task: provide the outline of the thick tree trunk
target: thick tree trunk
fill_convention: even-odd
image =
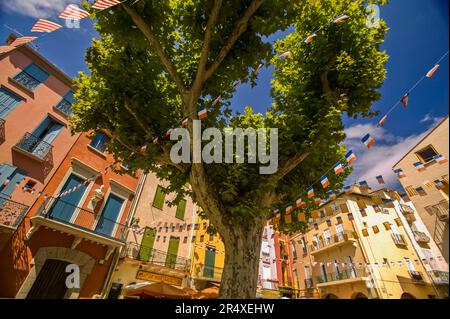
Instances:
[[[233,229],[230,229],[228,233],[222,236],[225,246],[225,262],[220,289],[220,298],[227,298],[248,299],[255,298],[258,281],[259,266],[263,227],[258,222],[252,225],[244,224],[234,225]]]

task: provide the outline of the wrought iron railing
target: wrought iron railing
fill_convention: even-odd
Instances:
[[[71,106],[72,104],[64,99],[63,99],[54,107],[59,110],[65,114],[69,116],[72,115],[72,111]]]
[[[430,238],[428,237],[426,233],[418,231],[413,231],[414,238],[416,242],[421,243],[428,243],[430,242]]]
[[[345,231],[339,232],[329,237],[323,239],[317,240],[319,241],[312,243],[314,244],[309,246],[311,251],[316,251],[332,245],[341,242],[348,241],[351,239],[355,239],[355,235],[353,231],[347,230],[343,230]]]
[[[16,202],[6,198],[0,197],[0,225],[10,226],[15,228],[20,224],[28,210],[29,206]]]
[[[45,160],[51,157],[52,151],[53,146],[39,138],[30,133],[25,133],[21,140],[16,144],[16,147],[43,160]]]
[[[125,242],[128,227],[126,225],[102,216],[102,212],[97,213],[74,205],[65,201],[62,197],[57,199],[49,198],[40,205],[37,215],[66,224],[72,227],[81,229],[97,235],[122,242]]]
[[[396,233],[392,233],[391,236],[395,244],[398,245],[406,246],[407,245],[405,240],[403,236],[403,235]]]
[[[400,204],[401,210],[404,215],[409,215],[414,214],[414,209],[413,209],[409,206],[404,204]]]
[[[449,216],[449,201],[445,200],[443,200],[437,204],[430,207],[432,212],[436,214],[436,215],[439,220],[448,222]]]
[[[430,270],[432,271],[428,271],[428,273],[432,280],[435,285],[448,285],[449,283],[449,272],[442,271],[436,270]]]
[[[354,269],[346,269],[324,274],[316,277],[317,284],[318,283],[324,283],[343,280],[361,278],[367,276],[366,270],[364,269],[358,269],[352,268]]]
[[[0,144],[4,142],[5,140],[5,120],[1,118],[0,119]],[[0,111],[1,113],[1,109]]]
[[[417,271],[411,270],[408,271],[408,272],[410,276],[410,278],[414,281],[421,282],[423,281],[423,277],[421,273]]]
[[[190,265],[190,259],[172,254],[156,249],[144,245],[140,245],[131,242],[127,242],[126,247],[123,253],[122,257],[126,257],[164,267],[185,271],[189,271]]]
[[[20,73],[14,77],[14,80],[22,85],[31,91],[35,91],[34,90],[40,83],[40,81],[36,80],[36,79],[25,72],[22,72]]]

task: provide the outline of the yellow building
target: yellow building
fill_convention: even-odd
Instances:
[[[293,266],[302,297],[338,298],[342,299],[363,298],[398,299],[403,298],[436,298],[437,294],[423,266],[423,262],[418,256],[405,230],[396,208],[396,202],[409,207],[397,196],[397,201],[394,197],[395,193],[387,191],[370,192],[354,186],[351,193],[342,193],[336,199],[323,204],[318,210],[313,212],[310,226],[304,234],[300,233],[290,237],[295,250],[295,258]]]
[[[219,234],[214,234],[209,232],[208,228],[210,224],[208,220],[203,219],[197,214],[197,219],[194,224],[194,235],[192,241],[191,269],[190,273],[192,282],[191,286],[199,290],[212,286],[218,286],[220,283],[224,265],[225,255],[224,245],[220,238]]]
[[[410,196],[420,216],[434,240],[440,249],[446,261],[449,262],[449,187],[448,176],[449,168],[448,164],[449,152],[449,120],[448,116],[431,130],[394,165],[392,169],[403,169],[405,176],[398,179]],[[421,186],[426,193],[419,194],[416,189]],[[443,160],[437,160],[433,157],[439,155],[443,155]],[[420,163],[417,167],[413,164]],[[428,180],[432,184],[426,183]],[[438,181],[437,185],[434,181]]]

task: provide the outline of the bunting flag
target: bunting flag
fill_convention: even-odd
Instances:
[[[435,185],[432,181],[428,180],[427,179],[424,183],[424,185],[430,188],[431,188]]]
[[[252,73],[255,78],[259,73],[260,70],[263,66],[263,64],[261,64],[252,72],[254,73]]]
[[[368,189],[369,187],[368,183],[366,183],[368,182],[364,180],[359,182],[359,186],[364,189]]]
[[[351,221],[355,220],[354,219],[353,213],[348,213],[347,215],[349,220]]]
[[[315,197],[313,201],[315,205],[319,205],[321,202],[321,198],[316,197],[316,199]]]
[[[296,206],[299,208],[306,206],[306,202],[302,200],[301,196],[297,196],[296,201]]]
[[[329,190],[331,191],[327,191],[327,193],[329,197],[330,200],[334,200],[338,197],[336,195],[333,191]]]
[[[374,210],[377,214],[378,213],[382,211],[382,208],[378,205],[373,205]]]
[[[403,96],[401,100],[401,102],[404,108],[406,108],[408,104],[409,100],[409,96],[410,94],[409,92],[404,95]]]
[[[33,41],[38,38],[37,37],[25,36],[26,37],[22,37],[16,38],[11,44],[10,42],[10,46],[15,47],[28,43]]]
[[[415,189],[420,196],[426,196],[427,194],[423,188],[423,187],[420,186]]]
[[[311,43],[314,37],[318,36],[316,35],[318,34],[314,33],[310,35],[303,41],[306,43]]]
[[[222,99],[221,95],[220,95],[214,100],[213,105],[214,106],[216,106],[221,99]]]
[[[8,45],[6,46],[0,46],[0,54],[6,53],[11,51],[15,48],[12,46]]]
[[[437,179],[433,182],[435,183],[435,187],[440,190],[445,189],[445,185],[444,184],[440,179]]]
[[[147,144],[146,144],[140,148],[140,152],[145,152],[147,149]]]
[[[350,152],[349,150],[345,156],[348,163],[349,164],[350,164],[356,160],[357,158],[355,154],[354,154],[352,150],[350,150]]]
[[[198,117],[200,120],[205,118],[207,115],[207,111],[206,107],[201,107],[203,108],[199,109],[198,113]]]
[[[86,11],[73,4],[69,4],[66,8],[59,16],[59,18],[66,19],[78,20],[89,17],[89,12]]]
[[[364,145],[369,149],[374,145],[375,141],[375,140],[369,133],[365,135],[361,140]]]
[[[385,184],[385,182],[382,175],[378,175],[377,177],[376,175],[376,178],[379,184]]]
[[[62,26],[58,24],[48,20],[43,19],[39,19],[32,28],[31,31],[32,32],[45,32],[49,33],[54,31],[62,27]]]
[[[170,136],[173,130],[173,126],[172,128],[167,129],[165,134],[166,136]]]
[[[397,174],[398,178],[402,178],[406,177],[406,175],[402,169],[400,168],[397,169],[396,170],[395,168],[394,173]]]
[[[448,161],[442,154],[438,154],[438,155],[433,156],[433,160],[437,161],[439,164],[443,164],[448,162]]]
[[[426,168],[423,164],[422,162],[416,162],[414,163],[413,164],[413,165],[419,172],[427,170],[426,169]]]
[[[382,127],[384,125],[386,120],[387,120],[388,115],[384,115],[380,121],[379,120],[378,126]]]
[[[307,193],[307,197],[309,198],[313,198],[315,195],[313,187],[312,186],[308,188]]]
[[[297,217],[299,222],[303,222],[306,221],[306,217],[305,213],[301,212],[299,212]]]
[[[392,199],[384,199],[383,198],[385,207],[392,208],[394,208],[395,207],[394,202]]]
[[[155,137],[152,142],[155,146],[156,145],[158,144],[158,137]]]
[[[439,67],[441,65],[437,64],[432,68],[432,69],[427,72],[426,77],[431,78],[436,71]]]
[[[409,194],[403,193],[400,194],[400,195],[404,202],[409,202],[411,201],[408,195]]]
[[[187,126],[188,124],[189,117],[187,116],[183,118],[181,122],[182,126]]]
[[[293,206],[289,204],[290,205],[286,206],[285,210],[286,214],[290,214],[293,210]]]
[[[339,161],[336,165],[335,163],[334,170],[335,174],[337,175],[345,170],[344,169],[344,168],[341,162]]]
[[[283,217],[285,218],[285,223],[288,224],[292,222],[292,216],[291,214],[287,214]]]
[[[326,188],[330,185],[330,183],[326,175],[325,175],[321,177],[320,180],[321,183],[323,188],[325,189]]]
[[[346,186],[345,185],[344,190],[347,195],[351,195],[353,193],[352,188],[352,186]]]
[[[340,23],[345,22],[343,21],[349,18],[349,16],[347,15],[343,14],[339,16],[333,20],[333,23]]]
[[[92,8],[103,10],[116,5],[120,4],[120,1],[116,0],[97,0],[92,6]]]
[[[292,55],[291,51],[286,51],[284,52],[278,56],[281,58],[290,58]]]

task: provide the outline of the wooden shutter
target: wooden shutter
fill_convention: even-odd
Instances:
[[[364,201],[362,200],[357,200],[357,204],[360,210],[365,208],[367,207]]]
[[[184,220],[186,204],[186,200],[182,199],[178,202],[176,213],[176,218],[181,219],[179,220]]]
[[[332,208],[330,206],[326,206],[328,207],[325,207],[326,215],[328,216],[332,216],[333,214]]]
[[[154,207],[159,209],[163,209],[164,204],[165,200],[165,194],[162,187],[158,185],[157,190],[156,188],[155,196],[153,201],[153,205]]]
[[[154,229],[146,227],[142,238],[140,247],[139,252],[139,260],[147,262],[149,261],[152,254],[152,251],[155,238],[155,233],[156,233]]]
[[[339,205],[342,213],[348,213],[349,211],[348,207],[346,203],[341,204]]]
[[[176,264],[176,260],[178,251],[179,243],[179,238],[173,237],[171,235],[169,242],[165,264],[166,267],[171,268],[175,268]]]

